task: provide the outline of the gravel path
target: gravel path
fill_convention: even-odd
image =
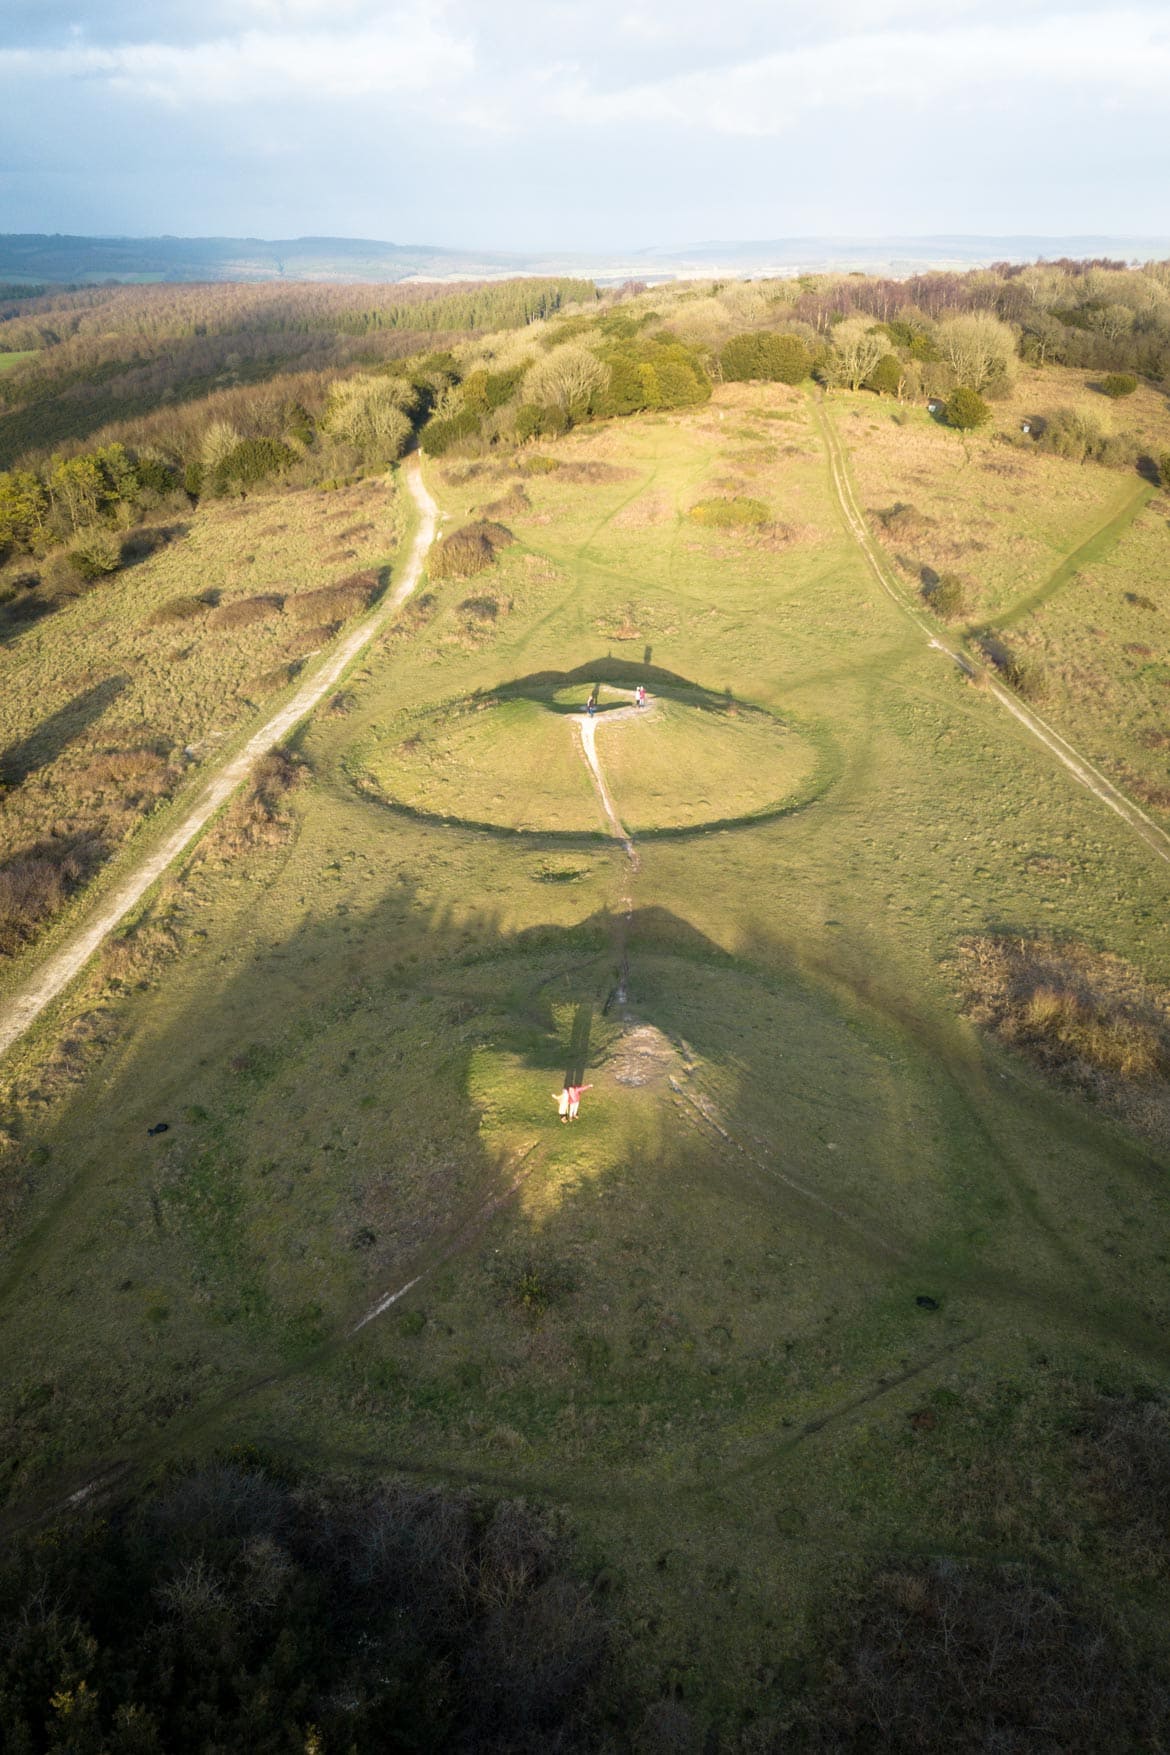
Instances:
[[[414,590],[435,532],[438,509],[423,481],[417,453],[409,458],[404,469],[405,483],[422,516],[402,578],[393,591],[343,639],[293,697],[254,733],[240,752],[211,774],[197,803],[157,848],[129,873],[88,922],[54,954],[25,987],[0,1006],[0,1057],[11,1047],[81,971],[105,939],[128,916],[149,889],[181,855],[251,771],[259,758],[284,739],[317,705]]]

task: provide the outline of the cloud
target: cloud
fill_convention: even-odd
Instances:
[[[719,134],[763,137],[787,134],[818,112],[865,109],[880,127],[882,102],[932,113],[941,132],[956,114],[983,108],[1009,114],[1016,106],[1063,101],[1075,94],[1104,108],[1124,106],[1130,100],[1162,102],[1170,84],[1170,33],[1149,15],[1134,11],[1104,15],[1073,15],[944,29],[868,32],[766,54],[735,64],[602,90],[582,76],[545,94],[545,112],[574,127],[667,124]]]
[[[468,38],[454,34],[422,9],[349,30],[250,30],[197,43],[138,42],[101,46],[77,40],[61,47],[0,50],[0,81],[67,83],[81,80],[104,84],[124,94],[177,106],[237,104],[284,98],[348,99],[421,92],[464,77],[474,67],[474,48]],[[306,13],[313,9],[305,3],[296,9]]]

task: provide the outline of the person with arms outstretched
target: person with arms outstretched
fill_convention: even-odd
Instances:
[[[570,1121],[578,1118],[579,1105],[582,1094],[593,1087],[590,1083],[580,1085],[571,1085],[567,1086],[568,1106],[568,1117]]]

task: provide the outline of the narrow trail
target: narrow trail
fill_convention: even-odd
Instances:
[[[1143,480],[1136,488],[1128,486],[1116,497],[1112,510],[1062,561],[1044,582],[990,618],[991,625],[998,629],[1014,626],[1052,598],[1075,578],[1082,567],[1101,557],[1126,531],[1145,507],[1156,490]]]
[[[149,889],[182,854],[251,771],[258,759],[284,738],[316,707],[416,587],[435,531],[439,510],[423,481],[417,453],[408,459],[403,472],[407,487],[420,513],[420,523],[401,579],[393,591],[347,635],[291,699],[255,731],[241,750],[210,776],[196,804],[160,844],[128,874],[87,923],[41,967],[27,985],[0,1006],[0,1058],[78,975],[105,939],[138,904]]]
[[[1170,836],[1052,726],[990,675],[985,676],[989,693],[1093,795],[1115,813],[1158,857],[1170,866]],[[972,661],[941,638],[938,628],[916,609],[889,576],[856,498],[849,477],[843,444],[819,402],[812,401],[813,412],[825,445],[833,485],[845,525],[883,591],[918,629],[931,648],[939,651],[967,676],[974,676],[977,670]]]
[[[585,713],[571,716],[579,737],[582,753],[607,819],[615,836],[622,844],[634,872],[640,870],[640,860],[631,837],[618,816],[603,775],[596,749],[596,731],[601,719]],[[646,714],[647,710],[631,706],[604,714],[604,722],[612,723]]]

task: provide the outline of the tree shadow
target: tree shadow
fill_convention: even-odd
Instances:
[[[24,738],[7,748],[0,756],[0,784],[9,787],[19,786],[33,773],[55,761],[69,744],[81,737],[105,712],[129,685],[129,678],[123,675],[115,675],[81,693],[43,720]]]
[[[187,535],[191,526],[186,522],[176,522],[168,525],[156,526],[144,526],[131,531],[123,541],[120,557],[120,571],[126,571],[147,561]]]

